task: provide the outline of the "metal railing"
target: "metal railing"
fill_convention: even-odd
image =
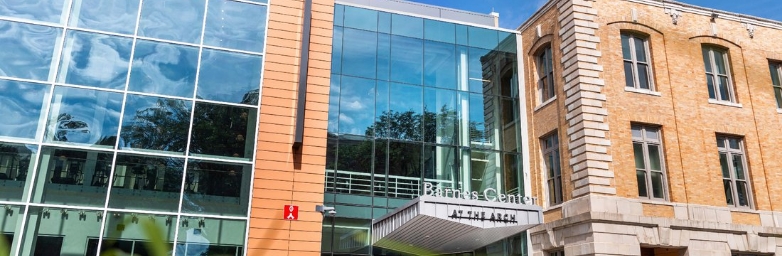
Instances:
[[[338,193],[349,194],[369,195],[373,194],[378,195],[399,198],[414,198],[420,196],[422,183],[421,178],[392,175],[387,176],[383,174],[373,174],[360,172],[327,170],[326,171],[326,191]],[[428,182],[432,183],[437,187],[453,187],[455,181],[451,180],[431,179],[424,179]]]

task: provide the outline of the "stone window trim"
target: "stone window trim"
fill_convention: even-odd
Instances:
[[[769,67],[771,78],[771,84],[773,89],[773,93],[775,96],[778,113],[782,108],[782,62],[778,61],[769,61]]]
[[[552,44],[544,44],[533,54],[534,58],[536,70],[537,80],[536,79],[538,98],[538,105],[542,105],[556,96],[556,90],[554,73]]]
[[[623,55],[625,50],[627,50],[630,55],[628,60],[623,56],[623,63],[625,69],[628,67],[624,64],[630,64],[631,72],[633,80],[633,84],[627,84],[627,80],[624,88],[633,89],[636,91],[640,91],[657,92],[654,81],[654,74],[652,65],[650,36],[644,33],[627,30],[621,30],[620,39],[623,40],[626,36],[631,42],[642,41],[643,50],[643,59],[638,56],[637,44],[631,43],[627,45],[628,49],[625,48],[624,42],[621,43],[622,47]],[[646,88],[642,88],[643,86],[639,72],[642,68],[646,70]]]
[[[631,133],[632,142],[635,154],[635,147],[640,146],[642,156],[640,156],[643,162],[643,166],[636,165],[636,176],[643,172],[644,180],[643,188],[640,183],[638,184],[639,194],[639,198],[648,200],[659,201],[668,201],[668,185],[663,144],[662,127],[658,125],[654,125],[637,123],[631,124],[631,131],[640,131],[640,136]],[[654,196],[654,189],[653,174],[658,174],[659,178],[660,196]],[[656,153],[657,157],[657,170],[653,167],[652,153]],[[654,137],[647,135],[654,134]],[[636,160],[639,156],[635,156]]]
[[[710,44],[702,44],[701,47],[703,55],[704,65],[704,70],[706,77],[706,83],[709,94],[709,98],[717,101],[734,103],[738,103],[735,91],[731,68],[730,52],[728,48],[722,46]],[[724,91],[721,91],[721,84],[724,78]]]
[[[742,209],[753,209],[753,195],[747,162],[744,137],[740,136],[725,134],[717,134],[716,137],[720,170],[723,182],[723,189],[725,193],[727,206]],[[739,194],[739,185],[743,185],[744,195]],[[741,170],[737,170],[738,166]]]
[[[545,182],[544,186],[546,193],[548,207],[559,205],[563,202],[563,198],[561,158],[559,146],[560,146],[557,130],[540,138],[541,147],[541,151],[543,158],[543,163],[542,168],[544,172]]]

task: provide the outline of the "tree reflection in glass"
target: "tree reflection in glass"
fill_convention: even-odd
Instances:
[[[135,95],[128,95],[126,105],[121,135],[122,140],[120,147],[124,149],[129,149],[134,148],[139,149],[174,152],[184,152],[187,144],[187,134],[189,126],[190,114],[192,103],[188,101]]]
[[[113,186],[108,205],[113,208],[131,209],[177,211],[182,183],[182,173],[184,166],[184,158],[135,156],[126,154],[118,154],[114,169]],[[145,200],[137,200],[142,196]]]
[[[189,148],[190,155],[208,155],[248,159],[252,156],[255,136],[254,135],[254,129],[256,121],[256,109],[250,108],[204,103],[196,103],[193,120],[190,149]]]

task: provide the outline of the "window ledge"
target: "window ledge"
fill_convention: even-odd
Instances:
[[[760,212],[756,210],[751,208],[745,207],[736,207],[728,205],[728,209],[732,212],[750,213],[757,214]]]
[[[776,112],[782,114],[782,108],[777,108],[776,110],[778,111]]]
[[[642,94],[651,95],[660,97],[662,96],[660,92],[650,90],[625,87],[625,91],[630,92]]]
[[[543,209],[543,212],[547,212],[553,210],[561,209],[563,205],[564,202],[560,203],[556,205],[547,207],[548,208]]]
[[[675,203],[666,200],[660,199],[654,199],[644,198],[642,197],[638,199],[641,203],[646,204],[662,205],[671,206],[675,206]]]
[[[540,104],[534,108],[533,112],[535,112],[548,105],[555,101],[556,101],[557,97],[555,96],[551,98]]]
[[[739,103],[735,103],[731,102],[721,101],[713,99],[709,99],[708,101],[710,104],[714,104],[726,106],[739,108],[743,108],[743,105]]]

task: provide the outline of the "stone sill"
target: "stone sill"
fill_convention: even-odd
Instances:
[[[776,112],[782,114],[782,109],[778,108],[776,110],[778,111]]]
[[[739,108],[743,108],[743,105],[739,103],[728,102],[724,101],[720,101],[712,99],[710,99],[707,101],[711,104],[721,105],[726,106]]]
[[[539,110],[555,101],[556,101],[557,98],[556,95],[555,96],[547,100],[534,108],[533,112],[537,112]]]
[[[661,97],[662,96],[660,92],[649,90],[632,88],[628,87],[625,87],[625,91],[635,93],[649,95]]]

